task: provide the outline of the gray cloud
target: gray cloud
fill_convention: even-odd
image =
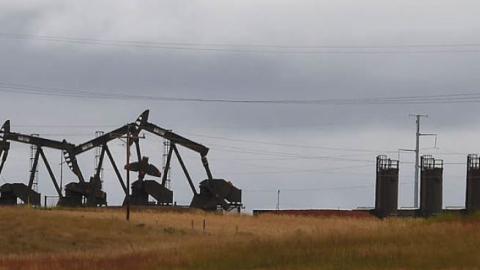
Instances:
[[[479,52],[431,52],[438,49],[386,49],[391,53],[359,54],[316,54],[215,52],[209,51],[154,49],[41,41],[37,39],[14,39],[2,37],[0,45],[0,81],[55,87],[117,93],[163,96],[248,99],[315,99],[381,97],[479,92]],[[389,150],[413,146],[413,121],[407,114],[417,112],[428,113],[431,117],[425,121],[425,130],[440,133],[439,145],[453,152],[472,152],[478,150],[472,126],[479,123],[477,103],[414,105],[263,105],[182,103],[83,99],[23,95],[2,92],[0,102],[0,121],[10,119],[18,125],[119,125],[132,120],[146,108],[151,108],[154,121],[211,145],[214,168],[247,190],[247,206],[252,207],[274,207],[275,193],[257,192],[253,190],[334,187],[373,183],[373,164],[358,162],[365,168],[338,170],[334,173],[327,173],[328,169],[349,166],[346,162],[323,159],[304,160],[300,158],[283,161],[268,159],[285,157],[275,152],[292,152],[296,155],[356,155],[358,159],[373,160],[376,153],[342,152],[315,148],[301,149],[244,142],[226,141],[196,135],[309,145]],[[268,44],[306,46],[381,46],[419,44],[451,44],[480,43],[477,36],[480,24],[477,14],[480,4],[475,1],[388,1],[262,1],[143,1],[139,4],[128,1],[95,1],[95,5],[82,1],[50,1],[0,1],[0,33],[131,41],[239,44]],[[372,189],[365,189],[285,192],[285,207],[354,207],[360,205],[372,205]],[[93,129],[74,130],[39,127],[23,127],[21,131],[49,133],[82,133],[68,139],[78,143],[88,138]],[[20,153],[9,161],[10,170],[3,176],[16,178],[14,171],[25,171],[28,148],[23,147]],[[461,203],[462,187],[452,184],[446,203]],[[188,187],[181,185],[178,194],[188,201]],[[409,203],[408,186],[402,186],[404,205]],[[231,145],[244,152],[264,152],[253,154],[226,151]],[[93,162],[89,155],[82,161],[86,168]],[[399,51],[426,50],[428,53],[397,53]],[[449,168],[454,175],[462,174],[463,168]],[[113,193],[118,190],[113,181],[106,186]],[[464,160],[462,156],[444,156],[453,161]],[[159,145],[149,141],[146,148],[159,149]],[[158,150],[150,153],[160,162]],[[122,147],[117,145],[116,151],[121,155]],[[116,203],[120,196],[110,195]],[[308,198],[305,202],[298,201],[299,197]],[[326,170],[312,172],[313,168]],[[405,175],[405,182],[412,181]]]

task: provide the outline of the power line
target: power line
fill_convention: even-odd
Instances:
[[[346,173],[338,170],[354,169],[372,167],[372,165],[362,165],[358,166],[346,166],[329,168],[317,169],[319,168],[311,169],[294,169],[288,170],[266,171],[258,171],[236,172],[228,172],[228,174],[243,175],[252,175],[283,174],[306,173],[316,172],[320,172],[323,174],[331,174]],[[366,172],[362,173],[356,172],[348,172],[347,175],[373,175],[375,172],[370,173]],[[220,171],[218,174],[222,174]]]
[[[81,125],[61,124],[53,124],[55,125],[47,124],[28,124],[22,125],[14,124],[16,125],[12,125],[12,127],[21,128],[100,128],[113,127],[117,127],[120,125]]]
[[[170,97],[146,95],[135,95],[119,93],[107,93],[99,91],[89,91],[73,89],[59,88],[52,88],[42,87],[24,84],[0,82],[0,92],[5,92],[17,94],[66,97],[94,99],[121,100],[133,100],[175,102],[221,103],[252,104],[259,104],[263,105],[267,104],[284,105],[386,105],[427,104],[443,104],[466,103],[480,103],[480,93],[441,94],[433,95],[402,96],[392,97],[351,98],[313,99],[258,99],[196,98]]]
[[[216,147],[212,149],[223,151],[236,153],[240,153],[260,155],[274,156],[291,157],[295,157],[295,158],[308,160],[310,159],[314,160],[318,159],[327,160],[332,160],[350,162],[358,162],[375,163],[375,160],[360,159],[346,158],[331,156],[317,156],[305,155],[297,153],[288,152],[274,151],[262,150],[250,149],[243,147],[242,148],[238,147],[230,147],[222,148]]]
[[[213,143],[210,148],[223,152],[227,152],[247,154],[271,156],[276,158],[260,159],[242,159],[245,160],[316,160],[331,160],[349,162],[357,162],[374,163],[374,161],[369,159],[363,159],[339,156],[323,155],[306,155],[302,153],[287,152],[281,151],[276,151],[238,146],[225,145]],[[246,143],[257,144],[270,145],[288,147],[303,148],[322,149],[330,151],[350,152],[371,153],[384,153],[397,152],[395,151],[383,150],[379,149],[375,150],[352,148],[311,145],[277,143],[254,140],[238,139],[226,137],[213,136],[190,133],[194,135],[208,138],[219,139],[230,141]],[[69,136],[73,137],[90,136],[90,133],[42,133],[43,136]],[[54,125],[54,127],[77,127],[75,126],[84,127],[93,126],[97,127],[106,125]],[[465,162],[445,162],[444,165],[465,165]],[[41,127],[50,126],[48,125],[16,125],[26,127],[30,126]],[[440,154],[465,155],[469,153],[435,153]],[[401,164],[415,164],[412,162],[402,161]],[[297,170],[300,172],[304,172],[306,170]],[[232,160],[243,160],[236,158]]]
[[[304,148],[314,148],[327,150],[338,151],[355,152],[376,153],[380,152],[385,153],[397,153],[397,151],[389,150],[374,150],[354,148],[349,148],[333,147],[313,145],[294,144],[278,143],[263,141],[256,140],[236,139],[227,137],[217,136],[213,136],[205,135],[194,133],[188,133],[195,136],[209,138],[229,141],[250,143],[266,145],[281,146],[287,147]]]
[[[332,156],[328,155],[324,156],[310,155],[306,155],[302,153],[287,152],[281,151],[276,151],[239,146],[225,145],[213,143],[210,148],[221,151],[226,152],[273,156],[279,158],[257,159],[258,160],[282,160],[315,159],[346,161],[361,162],[374,163],[374,161],[367,159],[363,159],[344,157],[342,155]],[[378,149],[374,150],[353,148],[310,145],[296,144],[276,143],[264,141],[215,136],[203,135],[195,133],[186,133],[197,136],[215,139],[219,139],[236,142],[255,144],[269,145],[287,147],[302,148],[323,149],[329,151],[351,152],[370,153],[397,153],[397,151],[393,151]],[[73,137],[90,136],[90,133],[40,133],[44,136],[68,136]],[[75,126],[84,127],[93,126],[98,127],[104,125],[54,125],[54,127],[77,127]],[[444,165],[465,165],[465,162],[445,162]],[[469,153],[435,153],[440,155],[444,154],[461,155],[466,155]],[[402,161],[401,164],[413,164],[413,162]],[[31,125],[35,127],[44,127],[50,125]],[[26,127],[29,125],[16,125]],[[252,159],[244,159],[248,161]]]
[[[223,140],[228,141],[245,143],[267,145],[287,147],[313,149],[322,149],[332,151],[354,152],[375,153],[397,153],[397,151],[383,149],[383,150],[378,149],[374,150],[367,149],[338,147],[326,146],[310,145],[302,144],[292,144],[271,142],[267,141],[242,139],[219,136],[215,136],[195,133],[187,132],[185,133],[195,136],[219,140]],[[38,124],[34,125],[15,125],[11,127],[19,127],[54,128],[68,128],[105,127],[118,127],[114,125],[47,125]],[[89,136],[92,134],[88,133],[50,133],[41,133],[41,135],[46,136],[70,136],[74,137]]]
[[[269,48],[318,49],[318,48],[325,49],[357,49],[400,48],[440,48],[463,47],[476,47],[480,46],[480,43],[437,43],[423,44],[419,43],[413,44],[404,44],[368,45],[307,45],[279,44],[251,43],[249,44],[245,43],[241,44],[225,43],[206,43],[192,42],[154,41],[150,41],[106,39],[99,39],[80,37],[72,37],[48,35],[18,34],[12,33],[0,33],[0,36],[6,38],[37,38],[57,40],[87,41],[94,42],[104,42],[128,44],[167,45],[197,47],[207,46],[220,47],[258,47]]]
[[[126,47],[146,49],[155,49],[185,51],[210,52],[252,53],[296,54],[392,54],[445,53],[476,53],[480,52],[480,43],[454,43],[432,44],[405,44],[383,45],[360,45],[356,46],[350,45],[299,45],[265,44],[240,44],[218,43],[170,42],[141,41],[100,39],[77,37],[72,37],[45,35],[17,34],[12,33],[0,33],[0,38],[4,39],[21,40],[31,40],[60,43],[95,46],[122,47]]]
[[[321,187],[301,188],[297,189],[287,188],[281,189],[283,188],[277,189],[268,189],[244,190],[242,191],[249,192],[277,192],[278,190],[282,191],[301,192],[319,191],[330,190],[345,190],[360,189],[369,188],[373,188],[376,186],[373,184],[367,184],[365,185],[352,185],[348,186],[330,187]],[[410,185],[414,183],[409,182],[401,182],[398,184],[403,185]]]

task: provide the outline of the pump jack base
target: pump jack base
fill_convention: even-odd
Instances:
[[[31,189],[26,185],[22,183],[8,183],[0,186],[0,205],[17,205],[17,199],[21,199],[25,204],[36,205],[40,206],[40,193],[37,192]]]
[[[207,179],[200,183],[200,194],[195,194],[189,207],[201,209],[207,211],[215,211],[220,208],[226,211],[229,211],[233,209],[239,209],[242,207],[241,198],[241,190],[236,187],[230,182],[223,179]]]
[[[156,181],[152,180],[138,180],[132,183],[132,193],[130,196],[130,205],[165,205],[172,205],[173,201],[173,192],[162,185]],[[156,200],[155,204],[149,201],[149,195]],[[126,205],[126,200],[124,200],[123,205]]]
[[[83,206],[94,207],[98,206],[107,205],[106,197],[106,193],[99,189],[94,187],[93,183],[88,182],[80,183],[73,182],[65,186],[65,191],[66,195],[59,200],[58,204],[59,206],[74,207],[79,207]],[[86,199],[86,203],[84,203],[84,198]]]

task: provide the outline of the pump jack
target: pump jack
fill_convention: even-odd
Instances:
[[[13,141],[26,144],[35,145],[37,148],[35,155],[28,185],[21,183],[9,183],[5,184],[0,187],[0,204],[17,204],[17,198],[19,198],[25,203],[35,205],[40,205],[40,194],[33,190],[32,187],[35,174],[39,159],[41,157],[50,176],[61,202],[62,198],[63,200],[62,192],[57,182],[54,174],[43,150],[43,148],[51,148],[63,151],[69,151],[75,146],[63,140],[62,142],[19,133],[11,132],[10,129],[10,121],[7,120],[3,125],[0,131],[1,138],[0,147],[1,162],[0,165],[0,174],[5,164],[10,147],[10,141]],[[72,162],[77,169],[76,160]]]
[[[79,145],[68,144],[64,139],[62,142],[10,132],[9,120],[5,123],[0,131],[0,174],[7,158],[10,145],[9,140],[37,146],[33,168],[28,186],[23,184],[12,186],[17,184],[6,184],[4,190],[0,189],[1,194],[0,203],[10,203],[18,198],[31,203],[39,204],[40,194],[36,193],[31,189],[39,156],[43,159],[55,187],[60,198],[59,205],[72,206],[81,206],[85,197],[87,206],[106,205],[106,194],[102,190],[102,184],[99,178],[105,155],[107,155],[125,195],[129,193],[118,168],[109,149],[108,144],[112,140],[121,138],[127,134],[130,138],[128,147],[135,143],[138,162],[126,164],[125,168],[139,173],[139,179],[132,184],[132,193],[129,201],[133,204],[142,205],[149,204],[147,197],[151,196],[156,199],[159,205],[170,205],[173,201],[173,192],[166,188],[166,182],[172,156],[175,154],[191,188],[193,195],[190,207],[206,210],[216,210],[220,208],[224,210],[238,209],[242,206],[241,199],[241,191],[230,182],[223,179],[214,179],[210,170],[207,158],[208,148],[202,145],[156,125],[148,122],[149,111],[145,110],[134,123],[130,123],[103,135]],[[138,136],[142,130],[161,137],[169,141],[171,146],[167,155],[166,165],[163,174],[154,166],[148,163],[148,157],[142,157]],[[42,147],[48,147],[63,151],[66,163],[77,177],[79,181],[70,183],[65,187],[65,196],[63,196],[44,153]],[[207,179],[200,182],[200,191],[197,191],[191,177],[181,156],[177,144],[200,154],[201,160],[207,175]],[[77,156],[97,147],[102,148],[97,169],[94,175],[89,182],[85,181],[77,162]],[[161,177],[161,183],[151,180],[144,180],[146,175]]]
[[[190,207],[211,211],[217,210],[220,207],[225,210],[230,210],[236,208],[239,210],[242,205],[241,200],[241,190],[235,187],[232,183],[222,179],[214,179],[208,164],[207,155],[209,148],[197,143],[147,121],[148,117],[149,109],[141,115],[146,115],[145,121],[139,122],[138,129],[147,131],[170,141],[170,149],[168,153],[164,172],[161,185],[165,187],[168,171],[173,153],[175,153],[194,195],[190,205]],[[201,160],[208,178],[200,183],[200,192],[197,192],[190,175],[177,147],[177,144],[200,154]]]
[[[95,174],[91,179],[90,183],[100,183],[100,174],[103,163],[104,162],[105,154],[107,155],[125,195],[127,195],[127,188],[118,167],[108,146],[108,143],[113,140],[121,138],[129,133],[133,139],[130,140],[130,144],[135,144],[136,148],[137,157],[140,162],[141,156],[139,141],[139,136],[140,131],[138,127],[148,116],[148,114],[142,114],[137,119],[135,123],[130,123],[123,126],[96,138],[76,146],[70,151],[64,151],[66,161],[72,171],[80,178],[82,177],[80,171],[81,170],[75,170],[75,163],[70,161],[75,160],[77,155],[84,153],[97,147],[101,147],[101,151],[97,168]],[[66,186],[67,198],[70,197],[78,204],[79,203],[78,198],[84,196],[90,192],[95,192],[95,189],[87,189],[90,187],[82,185],[82,183],[72,183]],[[97,202],[93,202],[89,205],[93,205]]]

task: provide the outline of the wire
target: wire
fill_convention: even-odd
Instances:
[[[476,53],[480,52],[480,43],[435,44],[373,45],[354,46],[348,45],[314,45],[310,46],[300,45],[260,44],[239,44],[217,43],[197,43],[175,42],[163,42],[141,41],[100,39],[43,35],[20,34],[8,33],[0,33],[0,38],[4,39],[21,40],[32,40],[61,43],[96,46],[123,47],[185,51],[210,52],[252,53],[296,54],[394,54],[443,53]]]
[[[476,47],[480,46],[480,43],[453,43],[431,44],[419,44],[373,45],[363,45],[357,46],[347,45],[312,45],[308,46],[302,45],[292,45],[270,44],[243,44],[221,43],[176,42],[143,41],[125,40],[99,39],[80,37],[71,37],[47,35],[17,34],[13,33],[0,33],[0,36],[5,37],[17,38],[21,37],[28,38],[36,38],[60,40],[85,41],[96,42],[105,42],[129,44],[139,44],[162,45],[184,46],[197,47],[209,46],[220,47],[250,47],[273,48],[316,49],[320,48],[325,49],[360,49],[383,48],[439,48],[462,47]]]
[[[170,102],[188,102],[211,103],[226,103],[249,104],[265,104],[288,105],[385,105],[426,104],[443,104],[466,103],[480,103],[480,93],[445,94],[389,97],[355,98],[314,99],[280,99],[276,100],[270,99],[231,99],[223,98],[219,99],[203,98],[194,98],[172,97],[145,95],[135,95],[119,93],[107,93],[99,91],[94,91],[76,90],[61,88],[48,88],[24,84],[0,82],[0,92],[6,92],[18,94],[67,97],[79,98],[96,99],[131,100],[163,101]]]
[[[242,190],[242,191],[249,192],[276,192],[281,191],[302,192],[318,191],[329,190],[345,190],[360,189],[369,188],[373,188],[376,186],[373,184],[370,184],[366,185],[353,185],[349,186],[329,187],[322,187],[314,188],[316,187],[305,188],[293,189],[289,188],[267,189],[246,190]],[[399,185],[411,185],[414,183],[412,182],[400,182]]]
[[[359,162],[374,163],[377,162],[373,160],[361,159],[346,158],[331,156],[313,156],[300,154],[296,153],[286,152],[275,151],[261,150],[262,151],[254,150],[250,150],[247,148],[231,147],[227,148],[215,147],[211,149],[213,149],[221,151],[237,153],[251,154],[260,155],[273,156],[290,157],[294,157],[298,159],[311,159],[315,160],[317,159],[328,160],[332,160],[350,162]]]
[[[11,127],[20,128],[104,128],[109,127],[107,128],[117,127],[121,125],[69,125],[65,124],[59,125],[52,125],[38,124],[24,125],[20,125],[14,124],[16,125],[11,125]]]
[[[204,135],[195,133],[186,133],[196,136],[238,142],[256,144],[280,146],[286,147],[303,148],[323,149],[330,151],[352,152],[369,153],[397,153],[396,151],[380,150],[374,150],[351,148],[330,147],[326,146],[308,145],[296,144],[274,143],[264,141],[240,139],[224,137]],[[274,151],[253,149],[244,147],[216,144],[210,144],[222,150],[238,152],[244,150],[251,150],[242,152],[246,153],[255,152],[267,153],[281,156],[281,159],[288,160],[296,159],[296,156],[302,156],[303,159],[306,155],[295,153]],[[53,127],[57,128],[62,127],[86,127],[90,126],[95,127],[99,127],[94,125],[42,125],[39,124],[35,125],[14,125],[17,127]],[[93,135],[89,133],[40,133],[44,136],[63,136],[80,137]],[[347,159],[340,156],[328,156],[328,158],[334,158],[344,160],[353,160],[349,158]],[[318,158],[316,157],[306,156],[308,158]],[[269,160],[278,160],[276,159],[266,159]]]
[[[268,145],[281,146],[287,147],[310,148],[314,148],[339,151],[354,152],[376,153],[380,152],[387,153],[396,153],[399,151],[387,150],[373,150],[353,148],[328,147],[326,146],[309,145],[295,144],[276,143],[264,141],[253,140],[237,139],[225,137],[217,136],[204,135],[195,133],[188,133],[191,135],[207,138],[217,139],[229,141],[240,142]]]
[[[361,165],[359,166],[346,166],[330,168],[317,169],[294,169],[290,170],[268,171],[245,172],[228,172],[228,174],[243,175],[250,175],[283,174],[306,173],[316,172],[320,172],[323,174],[332,174],[345,173],[343,172],[338,172],[338,170],[354,169],[371,167],[371,165]],[[356,173],[348,173],[348,175],[370,175],[372,174],[366,172],[364,173],[354,172]],[[222,174],[222,172],[218,172],[218,174]]]
[[[281,151],[275,151],[263,149],[251,148],[243,146],[236,146],[216,144],[211,144],[215,150],[226,152],[272,156],[279,158],[259,159],[256,160],[297,160],[302,159],[306,160],[310,159],[314,160],[318,159],[325,160],[330,160],[350,162],[363,162],[371,164],[376,162],[374,160],[368,159],[349,158],[349,157],[325,155],[306,155],[302,153],[287,152]],[[229,138],[196,134],[195,135],[209,138],[222,139],[247,143],[272,145],[289,147],[314,148],[325,149],[330,151],[377,153],[397,153],[394,151],[360,149],[352,148],[326,147],[322,146],[311,145],[291,144],[273,143],[262,141]],[[41,136],[61,136],[80,137],[89,136],[92,134],[86,133],[42,133]],[[444,162],[443,165],[465,165],[465,162]],[[401,164],[414,164],[414,162],[402,161]],[[291,172],[306,172],[310,170],[294,170]],[[261,172],[263,173],[272,174],[281,172]],[[314,169],[321,172],[324,169]],[[43,125],[34,125],[41,128]],[[57,125],[54,127],[59,127],[62,125]],[[461,153],[455,153],[455,155],[459,155]],[[241,159],[232,159],[236,161]],[[441,155],[439,152],[435,154]],[[253,160],[251,159],[243,159],[246,160]]]

